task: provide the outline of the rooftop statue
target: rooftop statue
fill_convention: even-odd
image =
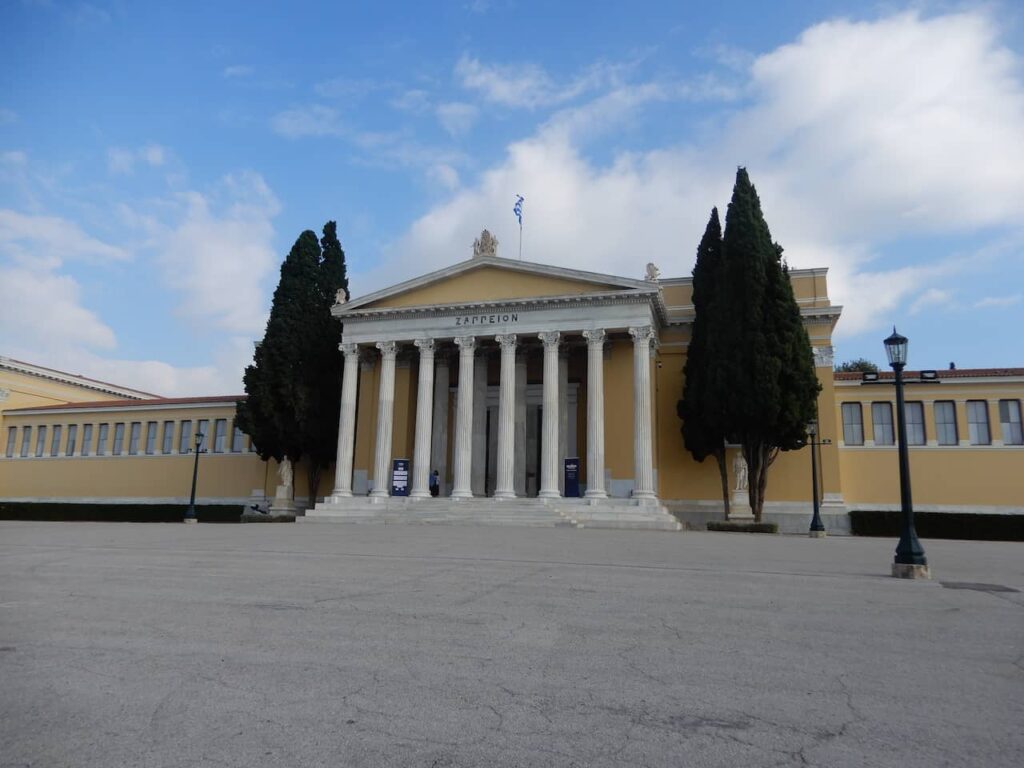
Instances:
[[[646,271],[645,280],[655,282],[660,278],[660,270],[652,261],[646,264]]]
[[[490,257],[496,257],[498,241],[487,229],[484,229],[478,238],[473,242],[473,258]]]

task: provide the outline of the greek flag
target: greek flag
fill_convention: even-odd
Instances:
[[[514,213],[518,220],[521,227],[522,225],[522,210],[524,199],[522,195],[516,195],[516,202],[513,209]]]

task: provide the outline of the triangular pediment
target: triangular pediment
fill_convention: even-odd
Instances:
[[[656,287],[652,283],[596,273],[491,257],[484,257],[469,260],[351,301],[342,307],[336,307],[336,315],[352,311],[430,307],[516,300],[624,292],[649,291]]]

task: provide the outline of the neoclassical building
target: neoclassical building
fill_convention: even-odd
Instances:
[[[715,461],[696,463],[684,449],[676,409],[693,318],[690,277],[662,278],[651,264],[643,280],[505,259],[485,233],[468,260],[337,305],[344,369],[336,465],[322,474],[320,488],[308,491],[308,470],[300,461],[293,485],[281,486],[276,462],[263,463],[235,423],[235,397],[166,398],[0,357],[0,427],[6,443],[0,457],[0,503],[182,503],[188,500],[196,435],[204,434],[196,499],[201,504],[267,504],[283,493],[306,511],[303,521],[457,521],[676,529],[680,520],[697,523],[722,517],[721,488]],[[907,372],[906,404],[915,507],[922,511],[1024,514],[1024,436],[1021,429],[1024,368]],[[829,301],[826,269],[790,270],[790,277],[812,348],[819,382],[820,483],[825,523],[834,533],[849,529],[849,509],[895,510],[899,501],[891,378],[833,373],[832,334],[842,310]],[[811,504],[811,460],[806,448],[780,454],[770,472],[764,513],[786,530],[806,530]],[[737,447],[728,448],[734,515],[749,514],[733,465]],[[436,472],[439,494],[432,497],[430,477]]]

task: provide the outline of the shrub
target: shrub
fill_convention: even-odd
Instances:
[[[707,524],[707,530],[712,531],[738,532],[753,533],[765,533],[776,534],[779,526],[775,523],[759,522],[750,522],[746,523],[727,521],[709,521]]]

